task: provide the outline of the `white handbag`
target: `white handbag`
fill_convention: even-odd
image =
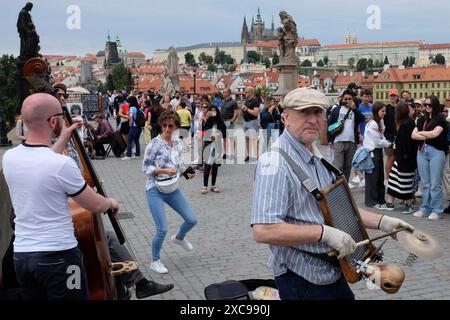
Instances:
[[[155,185],[158,190],[162,193],[168,194],[173,192],[177,190],[179,186],[179,174],[176,174],[176,176],[172,178],[167,179],[158,181],[159,180],[156,180]]]

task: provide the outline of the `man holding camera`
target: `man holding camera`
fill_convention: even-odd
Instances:
[[[339,121],[343,121],[343,130],[334,136],[330,134],[331,142],[334,147],[334,158],[333,165],[343,172],[346,179],[349,181],[352,167],[352,160],[355,153],[357,145],[360,143],[359,130],[359,124],[365,120],[364,116],[357,108],[353,94],[349,89],[344,92],[339,106],[333,109],[328,119],[328,125],[331,125]]]

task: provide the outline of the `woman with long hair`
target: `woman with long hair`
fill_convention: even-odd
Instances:
[[[121,159],[126,160],[138,158],[140,157],[140,136],[142,132],[142,127],[139,127],[136,123],[136,118],[139,112],[143,112],[141,109],[139,102],[138,104],[138,100],[135,96],[131,96],[127,98],[127,102],[130,108],[128,116],[129,116],[129,131],[127,143],[127,151],[126,156]],[[135,145],[135,154],[136,155],[132,156],[132,152],[133,142]]]
[[[413,111],[408,103],[400,102],[395,108],[395,117],[397,134],[394,147],[394,154],[395,160],[389,176],[387,193],[388,195],[386,203],[387,207],[394,207],[394,199],[396,198],[404,201],[405,206],[402,210],[403,213],[408,214],[412,213],[414,208],[414,177],[417,166],[417,142],[412,139],[412,133],[415,127],[415,123],[412,117]]]
[[[203,149],[204,171],[204,186],[200,192],[205,195],[208,191],[208,184],[210,172],[212,176],[211,187],[212,192],[218,193],[221,191],[216,186],[216,182],[221,159],[222,157],[222,139],[226,139],[226,126],[223,120],[219,109],[215,106],[210,106],[203,120]]]
[[[174,133],[180,126],[180,119],[176,112],[172,111],[167,111],[162,113],[159,119],[159,123],[162,129],[162,133],[152,140],[150,144],[146,147],[143,165],[143,171],[147,177],[146,190],[148,205],[156,227],[156,232],[152,241],[152,261],[149,268],[158,273],[167,273],[169,269],[161,262],[160,253],[168,228],[168,223],[164,208],[164,203],[166,203],[178,213],[184,220],[177,233],[170,238],[172,242],[179,245],[187,251],[192,251],[193,247],[191,243],[185,239],[186,235],[197,223],[197,215],[193,210],[178,186],[178,178],[182,175],[187,179],[192,179],[196,176],[191,167],[186,169],[183,160],[183,145],[180,139]],[[176,178],[172,186],[173,190],[165,190],[160,188],[159,183]]]
[[[365,188],[365,205],[368,207],[374,207],[381,210],[394,210],[385,203],[384,169],[383,160],[383,148],[391,147],[391,143],[384,136],[384,130],[385,128],[383,119],[386,113],[386,107],[383,103],[377,102],[372,106],[372,119],[367,123],[364,135],[363,146],[371,152],[374,166],[372,173],[365,172],[365,179],[366,183]]]
[[[444,170],[445,161],[445,157],[448,150],[447,131],[448,131],[446,120],[442,114],[439,99],[432,95],[427,97],[424,103],[426,114],[417,120],[417,126],[412,133],[412,139],[421,141],[417,155],[417,162],[422,185],[422,204],[419,211],[413,214],[417,217],[428,217],[429,220],[437,220],[442,218],[443,210],[443,200],[442,181],[441,177]]]

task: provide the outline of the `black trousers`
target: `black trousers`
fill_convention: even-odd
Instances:
[[[95,140],[94,145],[95,152],[96,156],[100,156],[102,157],[106,156],[106,152],[104,146],[102,145],[107,144],[112,142],[112,134],[111,136],[103,138],[97,139]]]
[[[22,289],[23,299],[28,300],[85,300],[89,298],[86,275],[82,259],[82,255],[79,249],[76,247],[68,250],[49,252],[40,252],[14,253],[14,265],[18,281]]]
[[[365,205],[368,207],[372,207],[376,205],[385,203],[385,194],[384,175],[383,152],[382,148],[377,148],[373,150],[374,158],[372,158],[374,166],[374,170],[371,174],[365,173]]]
[[[218,169],[219,165],[215,164],[211,165],[205,163],[204,166],[204,171],[203,175],[204,181],[204,186],[207,187],[210,173],[210,171],[212,176],[212,180],[211,182],[212,186],[215,186],[218,173]]]

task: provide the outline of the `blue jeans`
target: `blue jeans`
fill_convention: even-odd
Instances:
[[[443,201],[442,178],[445,162],[445,152],[444,152],[426,144],[423,150],[418,152],[417,157],[418,168],[422,186],[422,203],[420,210],[425,214],[429,214],[433,212],[439,214],[443,214]]]
[[[267,145],[268,149],[270,147],[269,142],[270,144],[270,139],[273,135],[273,139],[272,143],[274,143],[279,137],[279,130],[277,127],[276,129],[277,123],[268,123],[267,130]]]
[[[302,277],[289,270],[284,274],[275,278],[276,284],[279,291],[280,298],[283,300],[354,300],[354,295],[343,275],[339,280],[332,284],[326,285],[316,285],[309,282]]]
[[[156,228],[156,233],[153,238],[152,243],[152,259],[155,261],[160,259],[160,253],[162,245],[168,230],[168,223],[164,208],[164,202],[166,203],[181,216],[185,220],[178,230],[177,237],[178,239],[183,240],[186,235],[197,223],[197,216],[184,196],[180,189],[168,194],[161,193],[155,186],[151,189],[146,191],[148,203]]]
[[[135,155],[136,157],[140,157],[140,145],[139,141],[142,130],[142,129],[143,128],[131,126],[129,131],[127,145],[128,143],[127,150],[127,157],[131,157],[132,149],[132,143],[135,142],[136,147],[136,151]]]
[[[68,250],[52,252],[40,252],[14,253],[14,266],[19,284],[21,286],[24,299],[29,300],[40,300],[44,299],[55,300],[87,300],[89,297],[86,276],[82,260],[82,255],[78,247]]]

